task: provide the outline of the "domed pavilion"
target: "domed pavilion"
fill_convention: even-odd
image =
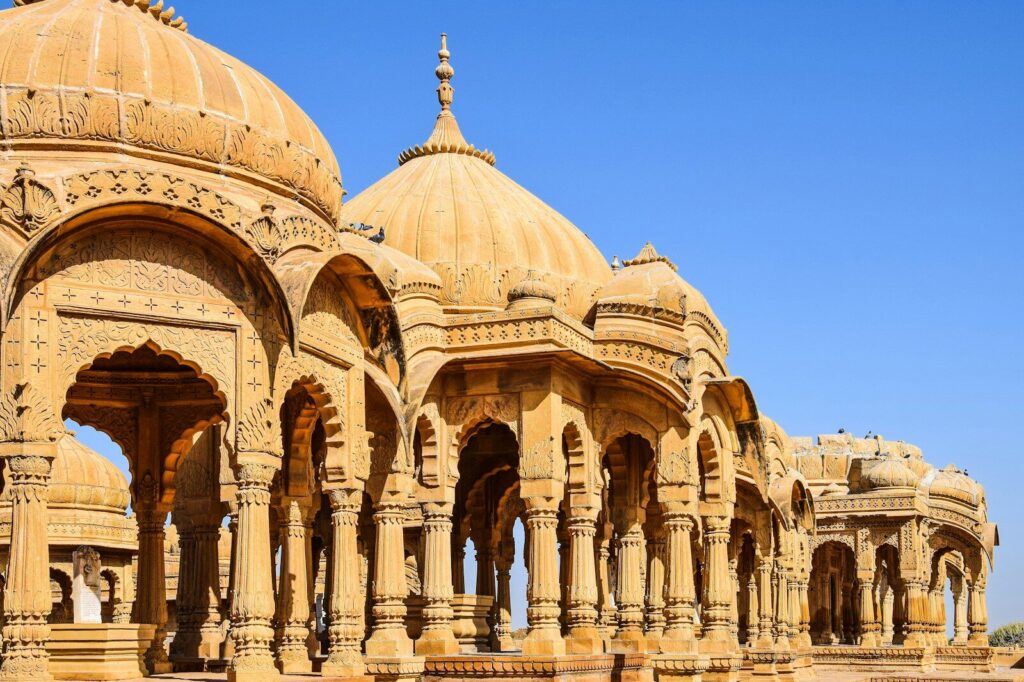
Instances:
[[[127,679],[178,671],[243,682],[265,682],[296,673],[328,680],[610,680],[704,681],[829,679],[832,671],[990,671],[985,590],[998,539],[982,486],[957,467],[934,468],[908,443],[840,434],[794,439],[764,413],[750,384],[729,372],[727,328],[673,260],[648,243],[625,262],[607,259],[577,226],[497,169],[496,155],[468,144],[453,114],[454,70],[444,37],[436,70],[440,110],[427,141],[400,153],[396,170],[345,202],[339,163],[314,122],[267,77],[189,34],[187,22],[161,0],[18,0],[0,15],[0,555],[3,590],[0,680]],[[129,461],[130,480],[66,431],[65,419],[106,433]],[[515,571],[526,571],[525,604],[511,596]],[[525,633],[512,625],[525,612]]]

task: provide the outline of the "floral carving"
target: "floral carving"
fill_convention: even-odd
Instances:
[[[0,404],[0,441],[22,443],[54,443],[67,432],[62,422],[58,419],[48,398],[30,383],[23,383],[15,386],[12,390],[5,393]]]
[[[272,401],[268,398],[253,403],[248,409],[238,425],[237,432],[237,449],[239,453],[268,453],[281,456],[282,444],[279,421],[273,407]]]
[[[34,232],[51,221],[59,215],[60,208],[54,193],[47,187],[35,179],[35,172],[23,164],[16,172],[15,178],[0,198],[0,215],[9,222],[18,225],[27,233]]]

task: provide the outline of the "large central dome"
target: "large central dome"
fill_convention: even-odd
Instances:
[[[464,312],[505,308],[508,291],[528,277],[542,280],[553,288],[559,306],[581,319],[588,311],[598,288],[611,278],[610,266],[592,242],[571,222],[494,167],[495,155],[467,143],[451,110],[452,97],[450,58],[442,37],[441,62],[436,72],[441,82],[438,92],[441,108],[432,133],[425,143],[401,153],[397,169],[343,205],[341,221],[385,228],[385,243],[427,263],[443,280],[442,298],[446,308]]]

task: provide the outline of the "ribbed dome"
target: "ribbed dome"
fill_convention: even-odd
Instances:
[[[919,476],[915,473],[899,459],[891,458],[886,458],[868,468],[861,476],[861,487],[867,490],[890,488],[915,488],[920,480]]]
[[[123,517],[130,503],[130,488],[127,480],[120,470],[109,460],[83,444],[71,435],[66,435],[59,441],[57,455],[52,464],[49,492],[49,506],[54,509],[62,507],[108,511]],[[11,505],[9,487],[5,485],[0,502],[7,506]]]
[[[944,469],[935,472],[927,486],[929,496],[945,497],[957,500],[972,505],[977,505],[982,495],[981,486],[950,464]]]
[[[556,294],[556,304],[581,319],[588,312],[596,290],[612,276],[609,266],[594,244],[568,220],[494,167],[494,155],[467,144],[450,109],[452,93],[447,49],[442,45],[437,73],[442,82],[438,90],[442,108],[430,138],[422,145],[402,152],[397,169],[344,204],[341,214],[342,223],[359,223],[385,228],[385,243],[412,256],[433,268],[443,280],[442,300],[447,308],[467,311],[505,308],[508,292],[530,273],[552,287]]]
[[[55,138],[86,147],[124,151],[137,155],[166,154],[172,163],[177,155],[209,165],[211,170],[250,180],[286,196],[298,195],[311,207],[334,219],[342,201],[338,163],[320,131],[292,100],[257,71],[185,32],[185,23],[149,0],[14,0],[20,7],[0,13],[0,76],[4,140],[15,145],[51,145]]]

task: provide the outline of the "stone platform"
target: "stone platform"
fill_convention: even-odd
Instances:
[[[97,681],[126,680],[137,678],[144,673],[143,655],[154,637],[155,626],[134,624],[56,624],[50,626],[50,636],[45,646],[50,657],[49,671],[56,680],[93,680]]]
[[[994,650],[989,647],[958,646],[922,647],[889,646],[875,647],[836,646],[815,646],[812,651],[815,665],[818,670],[881,672],[893,674],[914,673],[930,673],[938,671],[988,673],[995,669],[993,662]]]

